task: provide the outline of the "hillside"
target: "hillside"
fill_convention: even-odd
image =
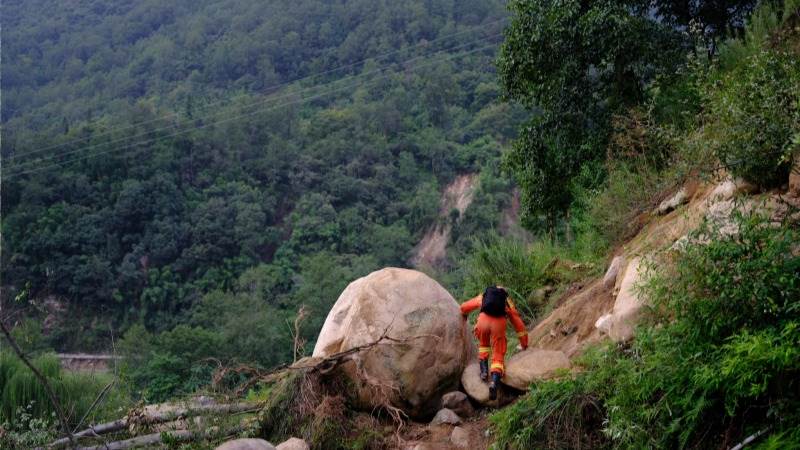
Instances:
[[[341,449],[773,449],[800,447],[800,0],[673,3],[659,0],[459,2],[231,2],[102,4],[11,1],[11,54],[20,62],[2,65],[12,98],[2,132],[2,294],[0,298],[0,448]],[[52,8],[57,14],[44,18],[33,6]]]
[[[42,2],[8,2],[4,11],[5,28],[3,78],[3,303],[24,297],[25,314],[45,322],[46,343],[60,351],[110,350],[112,330],[119,336],[135,324],[157,333],[182,325],[225,331],[222,317],[205,320],[201,309],[223,297],[248,309],[257,308],[281,323],[293,320],[302,304],[311,315],[300,332],[312,343],[325,314],[346,280],[385,265],[406,265],[414,246],[438,217],[440,191],[461,173],[495,172],[501,149],[515,134],[516,124],[524,115],[520,109],[500,102],[492,63],[506,14],[501,2],[476,2],[456,6],[449,2],[356,2],[156,2]],[[274,352],[236,351],[232,355],[268,365],[288,361],[292,341],[286,330],[269,326],[260,331]],[[511,183],[504,179],[498,196],[477,196],[490,214],[498,214],[510,199]],[[491,231],[501,219],[482,216],[470,223],[478,234]]]

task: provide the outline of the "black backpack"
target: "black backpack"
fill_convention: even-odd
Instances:
[[[481,312],[493,317],[504,317],[506,313],[506,302],[508,295],[505,290],[494,286],[490,286],[485,291],[482,299]]]

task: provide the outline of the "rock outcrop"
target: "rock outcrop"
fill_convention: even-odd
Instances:
[[[680,206],[688,201],[688,194],[686,188],[681,188],[678,192],[668,199],[663,201],[657,208],[655,212],[658,215],[664,215],[674,210]]]
[[[351,283],[343,292],[328,315],[313,352],[313,357],[323,357],[375,343],[383,338],[381,344],[360,352],[339,368],[350,380],[355,388],[354,401],[360,408],[371,409],[389,403],[416,418],[430,417],[437,411],[442,393],[455,389],[471,350],[471,343],[457,303],[449,293],[435,281],[421,272],[405,269],[387,268],[372,273]]]
[[[627,341],[633,337],[634,329],[639,317],[641,309],[644,305],[636,290],[637,285],[641,282],[643,273],[640,257],[633,257],[617,281],[615,289],[616,297],[612,311],[608,314],[601,316],[595,323],[596,327],[616,342]]]
[[[216,447],[216,450],[276,450],[276,448],[268,442],[262,439],[244,438],[228,441]]]
[[[515,354],[508,359],[506,363],[506,370],[502,382],[507,385],[519,390],[527,390],[532,382],[553,378],[560,370],[569,369],[571,365],[569,360],[565,354],[560,351],[535,349],[529,349]]]

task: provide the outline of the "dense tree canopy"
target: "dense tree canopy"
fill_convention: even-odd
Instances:
[[[520,137],[505,162],[523,189],[524,206],[529,226],[533,226],[540,215],[548,216],[550,228],[557,217],[570,207],[576,176],[606,155],[612,117],[644,102],[649,84],[657,78],[670,78],[683,63],[695,45],[709,44],[692,40],[692,33],[702,33],[701,38],[717,39],[731,26],[739,25],[755,2],[668,2],[637,0],[580,1],[576,0],[515,0],[510,3],[513,19],[507,31],[498,65],[502,83],[508,97],[540,113],[520,129]],[[698,32],[689,26],[692,20],[702,28]]]

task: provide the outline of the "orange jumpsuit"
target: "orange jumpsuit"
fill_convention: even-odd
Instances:
[[[478,354],[479,360],[487,360],[491,349],[492,356],[491,372],[504,373],[504,357],[507,350],[506,327],[506,317],[493,317],[481,311],[474,329],[475,335],[479,341],[479,350]],[[525,349],[528,345],[528,336],[523,322],[510,296],[507,300],[506,314],[517,333],[521,346]],[[472,311],[481,307],[483,298],[481,294],[461,304],[460,308],[464,318]]]

